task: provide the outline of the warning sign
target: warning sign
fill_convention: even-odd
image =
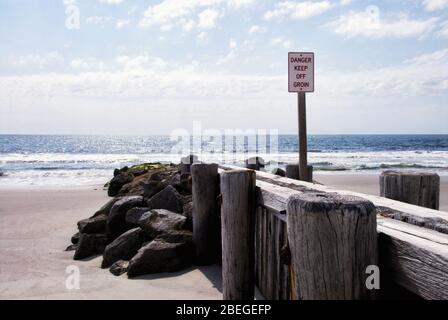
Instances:
[[[289,92],[314,92],[314,53],[308,52],[289,52],[288,55],[288,80]]]

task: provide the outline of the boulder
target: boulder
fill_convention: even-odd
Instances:
[[[135,177],[136,177],[146,174],[148,171],[149,170],[145,168],[135,167],[137,168],[133,168],[129,169],[129,172]]]
[[[80,233],[95,234],[101,233],[105,233],[105,228],[106,226],[107,216],[103,214],[94,217],[82,220],[77,223]]]
[[[285,170],[284,170],[280,168],[275,168],[272,170],[272,174],[277,175],[282,177],[286,177],[286,173]]]
[[[139,222],[143,214],[151,210],[147,207],[136,207],[131,209],[126,213],[126,217],[125,219],[126,223],[130,226],[138,227],[139,226]]]
[[[2,171],[0,171],[0,177],[4,175],[4,172]]]
[[[127,172],[122,172],[116,176],[109,182],[108,191],[108,195],[112,197],[113,197],[119,194],[119,192],[124,185],[131,182],[134,178],[132,174]]]
[[[65,250],[66,251],[73,251],[77,250],[78,246],[77,244],[71,244],[73,245],[69,245]]]
[[[140,226],[145,232],[149,239],[153,239],[160,234],[168,232],[174,230],[180,230],[185,229],[187,218],[179,214],[171,212],[167,210],[161,209],[155,209],[157,210],[152,210],[143,214],[139,222]]]
[[[131,209],[135,207],[144,207],[144,202],[143,197],[139,196],[130,196],[128,197],[123,197],[113,205],[107,218],[106,226],[106,230],[108,235],[111,239],[114,239],[132,227],[127,224],[125,220],[127,212]]]
[[[157,194],[156,194],[147,201],[147,206],[152,209],[165,209],[177,213],[182,213],[183,206],[181,196],[176,190],[173,186],[169,185]]]
[[[150,180],[150,181],[141,183],[141,186],[143,190],[143,196],[146,198],[150,198],[161,191],[165,188],[166,188],[166,184],[161,182],[162,181],[154,180]]]
[[[109,270],[113,275],[118,276],[119,276],[127,272],[129,262],[128,261],[120,260],[112,264],[112,265]]]
[[[128,231],[124,233],[107,246],[104,251],[103,254],[102,268],[106,268],[110,266],[115,262],[121,260],[128,260],[132,258],[137,252],[141,247],[145,239],[145,235],[144,231],[140,228],[136,228]]]
[[[171,243],[187,243],[191,245],[193,245],[193,234],[191,231],[185,230],[171,230],[169,231],[161,234],[156,237],[155,240],[159,240]]]
[[[115,197],[109,201],[98,210],[92,217],[95,217],[101,215],[109,215],[111,209],[114,204],[122,198],[120,197]]]
[[[169,272],[176,272],[192,264],[194,254],[194,250],[190,243],[171,243],[160,240],[154,240],[140,249],[136,255],[130,260],[127,273],[130,278],[146,274],[151,274]]]
[[[79,241],[81,234],[78,232],[72,236],[71,239],[71,243],[73,244],[77,244]]]
[[[74,256],[74,260],[79,260],[93,256],[93,255],[102,254],[104,250],[108,243],[108,237],[103,234],[82,234],[79,240],[78,246],[75,252]]]

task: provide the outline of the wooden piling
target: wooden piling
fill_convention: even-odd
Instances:
[[[300,195],[294,195],[289,198],[287,205],[288,239],[297,283],[296,293],[292,295],[300,300],[342,300],[371,299],[375,294],[374,290],[368,290],[366,286],[367,277],[366,270],[368,266],[377,264],[376,208],[370,201],[360,198],[329,193],[305,193]]]
[[[219,206],[218,202],[219,190],[219,185],[218,164],[200,164],[196,163],[191,166],[192,186],[193,212],[193,235],[196,251],[196,265],[210,265],[218,262],[220,258],[221,248],[221,239],[219,219]]]
[[[221,211],[222,227],[222,267],[223,289],[223,299],[228,300],[254,300],[255,274],[254,261],[255,257],[254,248],[254,226],[256,206],[256,173],[252,170],[230,170],[222,173],[220,184],[222,199]]]
[[[289,178],[297,180],[302,180],[302,178],[300,176],[300,172],[299,165],[295,164],[289,164],[287,165],[286,166],[286,177]],[[307,170],[308,175],[306,179],[302,181],[312,182],[313,180],[313,167],[309,165],[308,166],[308,172]]]
[[[439,210],[440,184],[440,177],[435,173],[416,172],[406,171],[384,171],[380,176],[380,195],[387,198],[416,205],[433,209]]]
[[[265,167],[265,162],[263,158],[256,156],[257,157],[252,157],[246,160],[245,163],[247,169],[255,170],[258,171]]]
[[[188,173],[192,172],[191,171],[191,165],[194,163],[198,163],[198,157],[195,155],[190,155],[181,158],[181,162],[179,166],[179,170],[181,174]]]

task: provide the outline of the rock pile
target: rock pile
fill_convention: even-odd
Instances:
[[[191,231],[192,217],[191,177],[189,173],[181,173],[175,165],[163,165],[159,163],[155,163],[114,170],[114,178],[107,184],[109,196],[114,197],[90,217],[77,223],[79,232],[72,236],[71,240],[72,244],[66,250],[75,250],[74,259],[79,260],[103,254],[102,268],[109,268],[110,272],[116,276],[126,273],[131,277],[147,274],[178,271],[193,263],[194,253],[193,235]]]

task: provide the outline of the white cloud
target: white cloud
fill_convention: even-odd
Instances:
[[[99,25],[103,26],[106,23],[112,20],[112,18],[111,17],[97,16],[90,16],[86,18],[86,23],[89,24],[95,25]]]
[[[255,25],[251,26],[251,27],[248,32],[250,35],[263,33],[266,32],[266,28],[264,27],[262,27],[258,25]]]
[[[448,38],[448,21],[444,21],[446,22],[441,23],[440,28],[436,33],[436,37],[441,38]]]
[[[271,44],[274,45],[278,45],[284,48],[284,49],[288,49],[292,46],[292,42],[289,40],[283,37],[276,37],[271,40]]]
[[[219,16],[219,12],[217,10],[213,9],[207,9],[198,14],[198,16],[199,20],[198,25],[199,28],[208,29],[214,28],[216,24],[216,22]]]
[[[266,12],[264,18],[267,20],[279,19],[287,17],[293,19],[304,19],[321,14],[330,9],[331,5],[330,1],[307,1],[301,2],[287,1],[283,1],[276,4],[274,9]]]
[[[170,0],[164,0],[158,4],[149,6],[144,12],[140,24],[141,27],[147,27],[155,25],[159,26],[163,30],[169,30],[176,26],[184,27],[188,20],[189,21],[195,18],[193,25],[204,26],[208,26],[216,24],[216,19],[223,16],[215,13],[221,11],[225,8],[229,8],[235,10],[254,4],[256,0]]]
[[[76,58],[71,61],[70,64],[71,67],[78,70],[90,70],[88,71],[97,70],[101,70],[106,68],[105,63],[102,61],[97,60],[96,58],[90,57],[86,59],[80,58]]]
[[[120,4],[125,1],[123,0],[97,0],[101,3],[108,4]]]
[[[121,29],[130,24],[130,20],[120,19],[118,19],[116,23],[116,27],[117,29]]]
[[[53,51],[46,54],[32,54],[21,56],[16,57],[13,62],[14,66],[22,68],[31,68],[44,69],[48,67],[54,67],[55,65],[62,64],[65,60],[63,56],[57,51]]]
[[[423,0],[423,4],[426,11],[432,11],[441,10],[447,8],[448,8],[448,0]]]
[[[364,11],[352,11],[325,25],[328,30],[336,34],[348,37],[357,37],[357,36],[377,39],[382,38],[395,38],[418,37],[426,35],[435,28],[438,18],[434,17],[422,20],[411,19],[406,16],[397,17],[388,20],[375,15],[368,10]]]

